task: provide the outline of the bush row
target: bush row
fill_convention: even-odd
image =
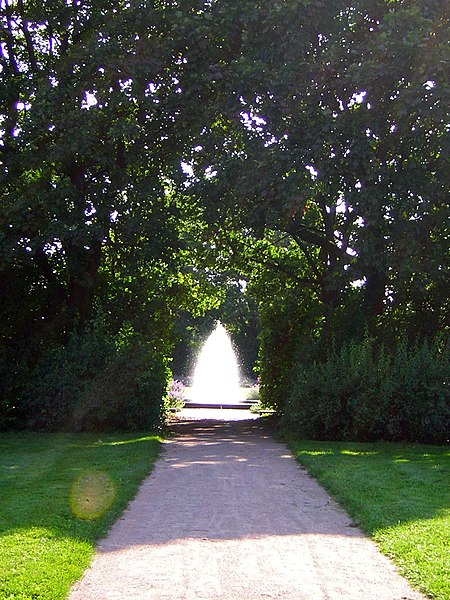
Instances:
[[[164,401],[170,376],[166,360],[153,344],[135,336],[119,343],[100,329],[94,328],[82,334],[73,334],[66,344],[58,346],[46,352],[29,375],[25,386],[12,404],[3,411],[4,426],[49,431],[126,431],[152,429],[161,425],[164,408]]]
[[[281,407],[283,425],[304,437],[315,439],[346,439],[366,441],[374,440],[423,442],[428,443],[447,443],[450,434],[449,347],[423,341],[409,348],[406,341],[399,342],[394,350],[388,351],[382,346],[378,348],[372,339],[367,336],[361,341],[345,343],[340,349],[332,349],[325,361],[310,364],[294,363],[290,373],[290,384],[285,389],[285,400]]]

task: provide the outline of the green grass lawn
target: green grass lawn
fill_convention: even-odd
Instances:
[[[356,523],[378,543],[381,550],[393,559],[405,577],[418,589],[431,598],[442,600],[450,600],[450,448],[433,446],[379,443],[369,444],[298,441],[290,439],[288,444],[296,457],[347,510]]]
[[[92,558],[95,541],[101,537],[135,494],[139,483],[150,470],[159,453],[160,441],[156,436],[127,434],[107,435],[81,434],[52,434],[9,433],[0,435],[0,599],[5,600],[56,600],[66,598],[72,583],[80,577]]]

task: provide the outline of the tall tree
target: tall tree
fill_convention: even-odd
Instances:
[[[354,286],[359,286],[363,308],[374,332],[384,316],[410,313],[412,322],[420,320],[422,333],[443,327],[446,278],[444,241],[448,207],[446,193],[448,187],[446,99],[449,95],[445,72],[449,56],[445,41],[449,23],[442,2],[360,2],[309,3],[307,8],[298,2],[266,3],[255,16],[249,4],[240,6],[240,58],[229,67],[229,105],[197,142],[205,149],[191,159],[199,164],[195,174],[203,181],[202,194],[209,193],[211,214],[227,223],[228,218],[258,237],[269,229],[289,238],[303,256],[296,273],[306,286],[313,288],[320,301],[333,309],[345,303]],[[211,160],[205,170],[205,155]]]
[[[194,21],[203,18],[202,3],[187,4],[182,10],[170,3],[145,1],[131,4],[119,1],[73,1],[62,4],[56,1],[4,0],[0,10],[2,31],[0,83],[3,91],[0,101],[2,204],[0,220],[2,226],[0,275],[6,291],[3,308],[12,336],[25,312],[29,328],[44,325],[47,332],[63,333],[83,324],[91,315],[94,299],[100,285],[99,274],[106,255],[118,254],[113,262],[139,250],[141,263],[161,263],[158,279],[171,262],[170,249],[176,248],[178,208],[167,193],[167,181],[180,167],[180,156],[201,113],[193,110],[193,103],[210,93],[210,83],[200,77],[205,65],[204,38]],[[187,79],[181,88],[180,79]]]

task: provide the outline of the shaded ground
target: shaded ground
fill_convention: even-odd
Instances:
[[[136,498],[98,547],[98,553],[83,580],[74,586],[69,600],[260,600],[274,598],[286,600],[420,600],[423,596],[413,591],[371,541],[356,528],[345,513],[293,458],[285,446],[276,442],[247,411],[190,409],[181,412],[174,427],[175,436],[167,442],[162,456],[151,475],[144,481]]]

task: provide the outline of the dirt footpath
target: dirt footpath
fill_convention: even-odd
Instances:
[[[166,443],[162,456],[151,475],[144,481],[135,499],[99,546],[91,567],[73,589],[69,600],[268,600],[418,600],[423,598],[398,575],[392,565],[352,523],[347,515],[292,457],[286,447],[276,442],[247,411],[190,409],[182,412],[173,437]]]

